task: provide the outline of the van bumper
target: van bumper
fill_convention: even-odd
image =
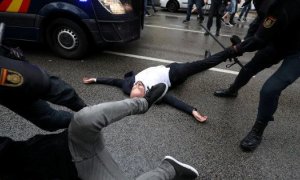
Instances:
[[[121,20],[115,21],[107,21],[91,19],[85,20],[83,21],[86,25],[91,33],[96,44],[109,43],[124,43],[132,41],[140,38],[141,26],[140,18],[131,18],[133,19],[119,21]]]

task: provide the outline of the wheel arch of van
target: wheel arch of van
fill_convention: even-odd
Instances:
[[[78,7],[72,4],[67,3],[63,2],[54,2],[46,5],[42,8],[40,10],[37,14],[38,14],[40,18],[37,18],[36,22],[35,27],[41,27],[40,32],[40,41],[45,41],[45,35],[46,29],[50,23],[56,19],[63,18],[68,19],[77,23],[83,28],[89,39],[93,42],[99,41],[99,37],[96,37],[92,38],[93,35],[89,32],[96,30],[94,29],[98,27],[90,27],[84,22],[90,20],[95,17],[91,18],[88,14]]]
[[[101,39],[98,32],[98,27],[95,20],[95,18],[92,14],[91,16],[83,10],[76,6],[75,5],[63,2],[54,2],[48,4],[41,8],[37,14],[37,18],[35,22],[35,27],[40,27],[39,33],[38,37],[40,42],[47,42],[50,48],[59,55],[65,58],[72,59],[77,59],[82,57],[89,49],[94,44],[98,44],[103,41]]]

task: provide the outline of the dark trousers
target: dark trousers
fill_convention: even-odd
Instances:
[[[217,31],[219,31],[221,27],[221,20],[222,16],[219,12],[220,7],[221,9],[222,4],[220,3],[214,3],[214,1],[212,1],[212,3],[210,7],[208,18],[207,24],[207,28],[210,30],[211,26],[212,28],[213,20],[214,15],[216,18],[216,27]]]
[[[244,6],[239,16],[239,19],[241,19],[244,14],[244,16],[245,20],[246,19],[249,12],[251,8],[251,3],[247,4],[249,5]]]
[[[49,75],[49,81],[50,85],[47,91],[46,91],[38,98],[31,98],[17,99],[13,98],[1,99],[0,103],[21,116],[34,124],[40,128],[49,131],[53,131],[64,128],[67,128],[70,122],[73,117],[73,114],[69,112],[61,110],[57,110],[53,108],[49,105],[47,101],[48,101],[54,104],[65,106],[74,111],[78,111],[86,106],[83,100],[80,98],[72,87],[57,77]]]
[[[258,109],[257,121],[263,122],[266,123],[270,121],[274,120],[273,115],[276,111],[278,106],[278,101],[282,91],[300,77],[300,51],[298,54],[290,56],[284,59],[281,65],[277,71],[265,82],[260,92],[260,99]]]
[[[192,11],[191,13],[194,4],[196,4],[197,10],[199,15],[201,19],[204,19],[204,15],[202,9],[202,7],[203,5],[201,0],[188,0],[188,6],[186,20],[190,20],[190,18]]]
[[[41,180],[68,179],[72,180],[78,179],[77,172],[70,153],[68,146],[68,133],[65,131],[58,134],[42,135],[37,135],[25,141],[15,141],[9,138],[5,137],[0,137],[0,180],[15,180],[19,179],[26,180]]]
[[[279,52],[275,48],[271,46],[267,46],[267,47],[261,50],[259,50],[251,60],[251,61],[246,64],[243,69],[241,69],[233,84],[230,86],[230,90],[237,91],[242,87],[248,83],[251,78],[259,72],[265,69],[270,67],[275,64],[279,62],[283,59],[283,55]]]
[[[189,77],[195,74],[206,70],[219,64],[227,59],[227,52],[223,51],[220,52],[215,54],[203,60],[193,61],[195,62],[181,63],[172,63],[166,66],[170,67],[169,76],[172,87],[174,87],[182,83]]]

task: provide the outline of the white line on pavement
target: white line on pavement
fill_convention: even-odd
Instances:
[[[169,60],[156,58],[144,56],[137,55],[124,53],[111,51],[103,51],[104,53],[116,55],[128,57],[130,57],[143,60],[159,62],[166,63],[173,63],[177,61],[175,61]],[[220,72],[224,73],[237,75],[238,73],[237,71],[225,70],[226,69],[213,68],[208,69],[212,71]],[[184,63],[182,62],[177,62],[180,63]]]
[[[192,30],[178,28],[166,27],[162,26],[154,25],[145,24],[144,26],[154,28],[158,28],[172,30],[182,31],[186,32],[190,32],[204,34],[205,32],[206,31]],[[222,36],[227,37],[231,37],[231,35],[219,34]]]

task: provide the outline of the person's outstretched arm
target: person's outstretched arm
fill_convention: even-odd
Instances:
[[[122,88],[123,82],[124,84],[124,79],[112,78],[103,78],[97,77],[99,78],[89,77],[84,77],[83,79],[83,83],[86,84],[103,84],[107,85],[114,86],[121,88]]]
[[[197,121],[201,122],[205,122],[207,120],[207,116],[204,116],[199,113],[196,108],[193,107],[180,100],[173,96],[169,94],[166,94],[163,99],[162,99],[164,103],[168,104],[173,107],[182,111],[193,116]]]

